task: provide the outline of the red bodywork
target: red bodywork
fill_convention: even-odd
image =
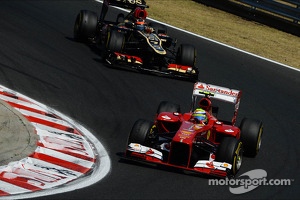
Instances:
[[[192,113],[188,113],[182,114],[177,113],[161,112],[157,117],[156,121],[156,125],[158,129],[158,132],[171,132],[175,130],[178,130],[173,139],[173,142],[183,142],[187,144],[192,144],[196,137],[206,137],[210,141],[219,144],[219,138],[226,135],[233,137],[240,138],[240,132],[239,128],[231,125],[227,125],[222,122],[218,121],[214,116],[207,112],[208,120],[208,125],[199,125],[196,123],[192,122],[191,117]]]
[[[240,140],[240,129],[234,125],[236,120],[240,99],[240,91],[209,85],[199,82],[197,82],[194,87],[193,96],[193,105],[191,111],[187,113],[167,112],[162,112],[157,115],[154,121],[154,127],[160,138],[167,138],[167,143],[162,142],[160,146],[146,146],[136,143],[130,143],[126,151],[126,157],[133,158],[137,158],[140,160],[159,164],[179,168],[185,170],[212,175],[220,177],[227,177],[231,168],[231,164],[223,162],[216,157],[217,149],[224,137],[234,137]],[[220,121],[212,114],[212,107],[210,97],[232,103],[235,105],[234,115],[230,123],[226,122]],[[192,113],[197,96],[205,96],[200,101],[198,105],[205,110],[208,120],[206,124],[200,124],[195,122],[192,117]],[[195,158],[193,153],[196,147],[201,150],[205,149],[207,157]]]
[[[176,131],[176,133],[173,138],[169,146],[169,153],[167,159],[163,159],[157,158],[153,156],[154,150],[153,148],[149,148],[145,153],[135,152],[127,152],[131,157],[135,157],[146,161],[173,167],[179,168],[184,170],[202,173],[220,177],[225,177],[228,175],[226,170],[220,170],[215,168],[213,162],[215,158],[214,154],[211,155],[212,158],[207,158],[207,161],[205,163],[207,167],[195,167],[191,164],[193,144],[201,141],[201,137],[206,139],[213,144],[218,145],[222,137],[226,136],[235,137],[238,139],[240,138],[240,129],[237,127],[231,125],[227,125],[222,122],[218,121],[215,117],[207,113],[209,121],[207,125],[200,125],[192,121],[191,118],[192,113],[187,113],[183,114],[177,113],[162,112],[156,117],[155,124],[158,130],[158,132],[167,134]],[[180,154],[179,150],[186,153],[185,159],[182,159],[179,163],[177,160],[178,154]],[[185,148],[180,147],[184,146]]]

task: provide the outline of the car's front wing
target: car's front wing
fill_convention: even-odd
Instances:
[[[129,69],[145,73],[153,74],[166,77],[174,78],[191,81],[192,82],[198,81],[198,70],[193,69],[192,67],[175,64],[169,64],[169,65],[165,67],[157,66],[144,66],[143,60],[140,57],[136,56],[132,56],[130,55],[113,52],[114,53],[110,53],[108,57],[106,58],[106,62],[110,65],[122,68]]]
[[[193,167],[189,167],[176,165],[171,164],[167,162],[168,159],[163,158],[164,154],[161,151],[145,146],[135,143],[130,143],[127,148],[126,151],[125,158],[132,160],[134,160],[152,163],[178,168],[183,170],[190,171],[196,173],[206,174],[209,175],[224,178],[230,175],[229,171],[231,170],[232,166],[231,164],[224,162],[219,162],[212,160],[198,160],[194,166]]]

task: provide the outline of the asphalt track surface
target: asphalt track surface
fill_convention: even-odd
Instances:
[[[199,77],[200,81],[243,90],[239,114],[238,125],[243,116],[261,119],[265,125],[261,151],[256,158],[244,158],[240,174],[255,169],[264,169],[268,174],[267,179],[293,179],[292,186],[261,186],[250,192],[240,195],[235,195],[229,192],[228,186],[208,186],[208,178],[188,175],[172,171],[128,163],[120,162],[119,154],[124,151],[128,134],[135,120],[139,118],[152,119],[161,100],[168,100],[181,104],[183,110],[189,111],[193,83],[175,80],[109,68],[103,65],[98,52],[88,46],[72,41],[73,21],[81,8],[100,12],[101,4],[93,1],[32,1],[1,1],[0,12],[0,84],[19,92],[55,109],[82,124],[96,136],[106,148],[111,159],[112,168],[110,172],[103,180],[89,187],[66,193],[42,197],[39,199],[230,199],[298,199],[300,192],[299,148],[300,112],[300,76],[299,72],[204,39],[170,28],[169,33],[180,41],[197,45],[198,56],[197,63],[201,73]],[[112,14],[116,15],[118,11],[112,10]]]

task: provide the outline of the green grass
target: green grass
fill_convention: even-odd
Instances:
[[[292,67],[300,69],[300,63],[299,59],[300,55],[300,37],[295,36],[253,21],[249,21],[235,15],[189,0],[148,0],[147,3],[149,5],[148,12],[149,17],[200,35],[217,41],[243,50],[275,61]]]

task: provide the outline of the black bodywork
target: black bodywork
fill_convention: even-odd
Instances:
[[[167,27],[162,24],[152,22],[146,23],[147,31],[136,29],[134,22],[135,18],[134,13],[137,8],[146,13],[145,9],[148,8],[145,1],[136,1],[133,3],[126,1],[108,0],[103,3],[101,12],[99,16],[95,12],[87,10],[81,10],[77,16],[74,27],[74,36],[75,40],[88,43],[93,44],[101,49],[101,55],[105,63],[111,66],[134,70],[140,72],[148,73],[182,79],[192,81],[198,80],[198,75],[199,71],[195,65],[196,59],[196,51],[193,45],[187,44],[183,44],[177,45],[177,40],[171,37],[167,33]],[[116,6],[132,10],[126,16],[121,13],[117,16],[115,21],[106,21],[105,17],[108,11],[109,6]]]

